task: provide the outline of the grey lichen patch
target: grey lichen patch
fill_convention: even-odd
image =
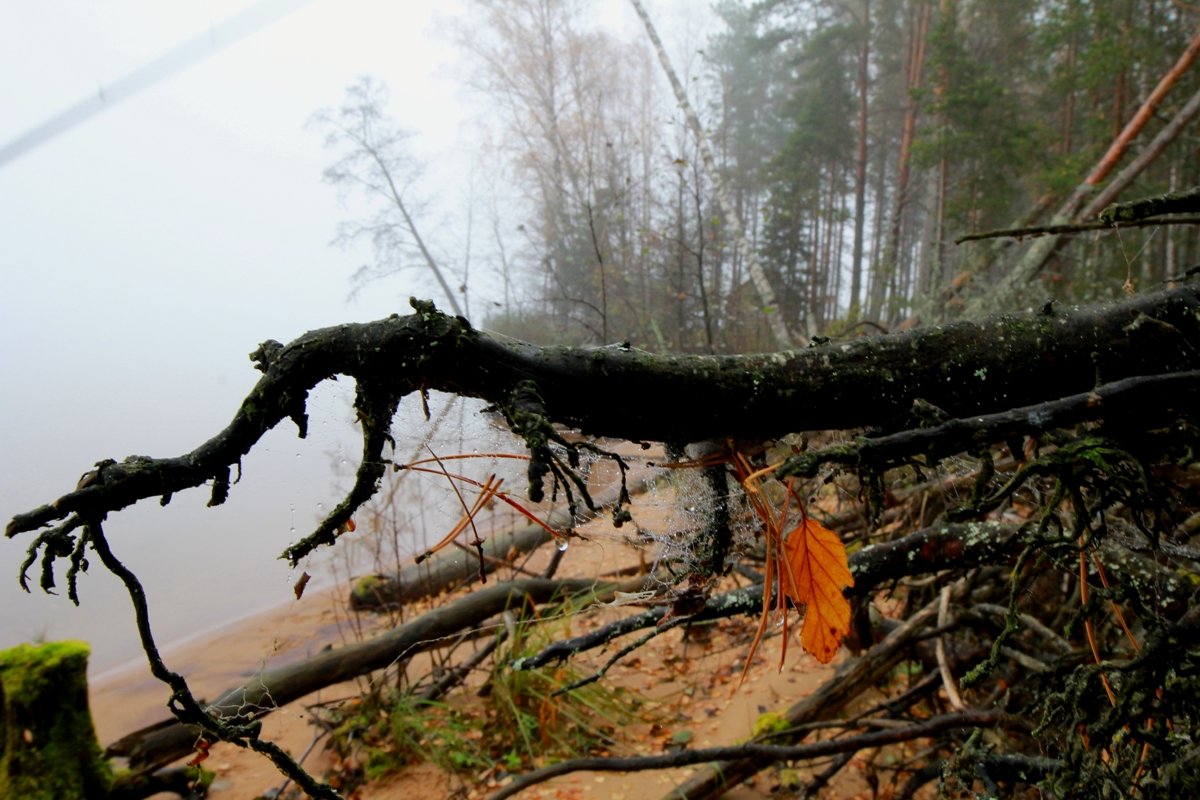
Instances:
[[[991,543],[994,539],[994,536],[997,526],[993,524],[985,524],[977,522],[968,522],[964,524],[966,532],[964,538],[964,542],[967,547],[976,547]]]

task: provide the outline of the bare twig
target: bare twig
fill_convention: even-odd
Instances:
[[[957,711],[964,710],[966,706],[961,697],[947,658],[945,641],[946,637],[942,635],[936,639],[936,656],[943,685],[951,708]],[[944,628],[949,623],[949,605],[953,589],[949,584],[942,587],[939,598],[937,625]]]
[[[218,710],[219,718],[210,712],[217,707],[202,708],[182,676],[169,670],[162,660],[151,630],[145,592],[135,574],[116,558],[109,546],[99,520],[87,524],[90,542],[104,566],[124,583],[134,607],[138,630],[152,675],[172,688],[172,695],[168,705],[179,722],[196,726],[201,735],[254,750],[270,759],[280,771],[312,797],[328,800],[341,800],[341,796],[329,785],[316,780],[283,750],[272,742],[258,738],[261,727],[260,714],[241,712],[242,703],[229,716]],[[190,737],[194,740],[197,734],[193,730]]]
[[[1180,225],[1200,225],[1200,216],[1181,216],[1152,219],[1141,219],[1116,222],[1097,221],[1069,224],[1052,224],[982,231],[963,235],[954,240],[955,244],[962,244],[967,242],[1005,237],[1018,238],[1052,235],[1066,235],[1099,231],[1112,231],[1118,228],[1153,227]]]
[[[1021,612],[1017,615],[1021,623],[1041,636],[1049,642],[1058,653],[1069,653],[1073,648],[1062,636],[1028,613]],[[1009,609],[996,604],[986,603],[977,603],[972,606],[973,610],[982,611],[1002,617],[1006,617],[1009,613]]]
[[[973,710],[932,717],[926,721],[901,728],[867,733],[856,736],[793,746],[779,745],[747,744],[678,751],[659,755],[617,758],[595,757],[572,759],[550,765],[518,778],[491,796],[490,800],[503,800],[533,786],[555,777],[579,771],[626,772],[665,769],[735,759],[753,759],[764,766],[778,761],[798,761],[878,747],[937,735],[948,731],[968,728],[1002,726],[1024,728],[1026,723],[1002,712]]]

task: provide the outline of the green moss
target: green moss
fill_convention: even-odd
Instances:
[[[364,605],[373,605],[377,600],[377,596],[388,581],[381,575],[368,575],[360,578],[355,582],[351,592],[351,599],[353,607],[360,607]]]
[[[790,724],[785,715],[777,711],[770,711],[762,714],[756,719],[752,728],[752,738],[754,739],[784,732],[790,728]]]
[[[64,641],[37,645],[25,644],[0,652],[0,706],[3,712],[0,722],[0,798],[22,798],[26,800],[89,800],[106,797],[113,776],[97,742],[88,705],[86,671],[89,648],[85,642]]]

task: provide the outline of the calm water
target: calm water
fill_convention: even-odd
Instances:
[[[161,646],[167,646],[294,598],[292,587],[303,570],[313,575],[313,589],[350,570],[362,573],[375,567],[359,553],[357,564],[347,567],[347,548],[341,546],[315,554],[295,571],[277,557],[283,549],[310,531],[316,520],[337,502],[358,462],[360,446],[349,405],[350,383],[323,384],[312,397],[309,439],[299,441],[290,422],[273,430],[243,462],[243,480],[233,486],[227,503],[207,509],[208,492],[200,488],[177,495],[165,509],[151,499],[111,516],[105,527],[113,552],[139,575],[150,601],[152,627]],[[24,594],[16,584],[16,572],[33,534],[25,534],[14,540],[0,540],[0,648],[28,640],[78,638],[91,642],[93,653],[90,672],[94,675],[141,656],[131,606],[123,585],[92,557],[91,570],[80,578],[81,607],[75,608],[64,595]],[[514,451],[515,444],[478,413],[482,404],[460,401],[446,414],[432,445],[441,454],[499,449]],[[438,478],[420,488],[420,502],[406,510],[398,545],[411,554],[436,539],[461,512],[455,499],[446,497]],[[397,457],[408,458],[427,428],[414,398],[407,398],[397,425]],[[68,490],[91,462],[64,454],[60,459],[76,478],[47,484],[41,495],[11,512],[25,511]],[[514,473],[507,483],[512,487],[523,467],[516,462],[498,465]],[[476,472],[487,472],[491,465],[476,465]],[[369,535],[361,529],[350,540]],[[37,584],[36,566],[31,581]]]

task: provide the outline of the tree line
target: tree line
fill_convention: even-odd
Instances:
[[[1194,225],[1166,235],[1138,231],[1092,233],[1018,270],[1029,241],[955,244],[957,237],[991,229],[1096,218],[1085,202],[1119,181],[1124,196],[1172,191],[1200,184],[1200,161],[1186,128],[1200,108],[1200,82],[1189,68],[1200,48],[1195,11],[1166,0],[988,2],[983,0],[723,0],[714,6],[716,26],[701,37],[664,23],[671,58],[713,153],[715,172],[704,167],[700,142],[663,79],[650,42],[640,29],[622,35],[595,22],[592,5],[574,0],[472,0],[470,18],[455,34],[470,62],[470,84],[487,101],[482,133],[487,142],[489,266],[499,280],[483,324],[527,339],[572,344],[609,344],[623,339],[657,352],[738,352],[776,348],[770,317],[778,314],[794,337],[837,334],[860,324],[891,327],[913,315],[931,321],[987,309],[992,287],[1017,271],[1029,305],[1051,297],[1086,301],[1114,297],[1124,284],[1150,288],[1189,267],[1200,249]],[[749,274],[748,253],[760,260],[773,293],[769,305]],[[457,293],[470,293],[466,258],[446,268],[460,278]],[[729,191],[734,219],[718,204],[715,179]]]

